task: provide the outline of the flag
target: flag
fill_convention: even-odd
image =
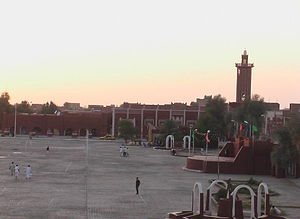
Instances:
[[[208,132],[205,137],[206,142],[210,143],[211,140],[209,139]]]
[[[252,128],[253,132],[257,132],[258,130],[258,128],[254,125],[252,125]]]
[[[243,124],[241,123],[239,127],[239,130],[242,131],[243,129]]]

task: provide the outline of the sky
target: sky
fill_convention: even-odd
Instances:
[[[31,103],[44,103],[48,101],[61,105],[65,102],[80,102],[83,107],[91,104],[118,105],[124,102],[134,102],[154,104],[164,104],[172,102],[189,103],[206,95],[221,95],[229,101],[235,101],[236,81],[236,72],[235,63],[241,62],[241,55],[245,48],[249,55],[249,62],[254,64],[252,79],[252,94],[260,94],[267,102],[279,102],[282,108],[288,107],[290,103],[300,103],[300,0],[277,1],[273,0],[255,0],[249,1],[237,0],[183,1],[169,0],[144,0],[75,1],[54,0],[48,1],[0,1],[0,92],[7,91],[11,97],[11,103],[27,100]]]

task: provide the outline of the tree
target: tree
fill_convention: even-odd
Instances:
[[[256,94],[255,96],[254,94],[251,100],[245,100],[237,109],[234,116],[237,121],[241,123],[245,121],[246,121],[251,125],[257,127],[258,131],[258,134],[261,129],[264,120],[265,119],[261,116],[265,114],[267,109],[267,105],[265,103],[263,98]]]
[[[0,100],[0,113],[4,113],[4,112],[8,113],[12,111],[12,107],[9,102],[10,98],[9,94],[7,92],[3,92],[1,95]]]
[[[49,102],[45,103],[42,107],[42,110],[39,112],[42,114],[54,114],[58,109],[58,108],[51,100],[49,104]]]
[[[126,144],[127,142],[127,140],[132,139],[136,136],[137,132],[136,127],[135,129],[133,122],[129,120],[125,119],[124,120],[120,120],[118,123],[118,125],[119,137],[124,139],[125,141]]]
[[[276,133],[276,136],[279,144],[275,147],[271,154],[271,160],[273,164],[280,168],[281,168],[285,169],[294,164],[299,162],[299,152],[295,144],[294,143],[293,135],[291,131],[288,127],[283,127],[279,129],[278,129]]]
[[[213,142],[216,142],[218,137],[223,138],[225,138],[227,133],[227,121],[228,113],[227,108],[226,99],[221,96],[222,95],[218,95],[211,98],[209,99],[206,105],[206,113],[202,116],[199,119],[195,127],[197,128],[198,132],[205,133],[209,130],[210,130],[210,138],[212,138]]]
[[[24,113],[30,113],[32,112],[30,108],[30,105],[28,101],[23,101],[19,104],[17,104],[17,112]]]
[[[169,135],[173,135],[175,141],[182,141],[183,137],[188,134],[189,130],[189,128],[181,126],[180,125],[179,123],[173,120],[166,120],[160,128],[161,140],[163,140]]]

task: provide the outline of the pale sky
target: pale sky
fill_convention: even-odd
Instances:
[[[133,1],[129,0],[81,1],[25,1],[0,1],[0,92],[9,91],[12,103],[24,100],[34,103],[44,103],[51,100],[60,106],[65,102],[80,102],[82,106],[90,104],[118,105],[124,102],[135,102],[161,104],[173,102],[185,102],[189,103],[199,97],[221,94],[229,101],[235,101],[236,77],[235,63],[240,62],[242,52],[246,48],[249,55],[249,62],[254,63],[252,82],[252,94],[260,94],[267,101],[279,102],[282,109],[292,103],[300,103],[300,0],[275,1],[271,0],[255,0],[249,1],[235,0],[183,1],[169,0]]]

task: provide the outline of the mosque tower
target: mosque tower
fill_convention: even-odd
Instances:
[[[247,52],[245,49],[244,52],[242,55],[242,62],[240,63],[236,63],[235,65],[237,69],[237,77],[236,96],[236,102],[239,103],[245,101],[243,100],[251,99],[251,83],[252,67],[254,67],[254,65],[248,63],[248,57]]]

